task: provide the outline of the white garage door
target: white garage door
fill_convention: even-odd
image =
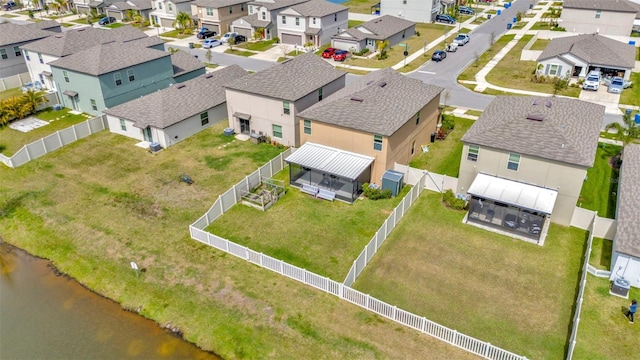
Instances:
[[[332,39],[331,46],[331,47],[343,50],[351,50],[351,48],[355,48],[357,52],[361,50],[358,47],[358,43],[356,42],[347,41],[339,39]]]
[[[251,33],[251,29],[245,28],[241,28],[237,27],[233,30],[240,35],[245,36],[247,40],[253,38],[253,34]]]
[[[282,33],[282,35],[281,42],[285,44],[299,45],[303,45],[302,41],[303,39],[301,35],[290,34]]]

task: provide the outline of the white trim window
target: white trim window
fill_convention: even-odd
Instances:
[[[124,119],[119,119],[120,121],[121,130],[123,131],[127,131],[126,123]]]
[[[518,171],[521,156],[520,155],[520,154],[513,153],[509,153],[509,156],[507,165],[507,169],[515,171]]]
[[[206,10],[206,15],[209,16],[213,16],[213,11],[214,9],[210,7],[207,7]]]
[[[282,24],[286,24],[286,16],[283,15],[281,18]]]
[[[115,72],[117,73],[114,73],[114,81],[116,86],[118,86],[122,85],[122,81],[121,74],[119,72]]]
[[[383,149],[383,139],[382,135],[374,135],[373,144],[373,149],[377,151],[382,151]]]
[[[474,162],[477,162],[478,157],[479,153],[479,146],[477,145],[469,145],[467,155],[467,160]]]
[[[282,130],[282,126],[280,125],[273,124],[272,127],[273,137],[282,139],[283,135]]]
[[[208,112],[204,112],[200,114],[201,124],[201,126],[204,126],[208,124],[209,122],[209,117]]]
[[[8,59],[8,55],[7,54],[6,49],[0,49],[0,55],[1,59],[5,60]]]
[[[304,133],[310,135],[312,134],[312,127],[311,129],[312,124],[311,120],[305,119],[303,121],[303,125]]]
[[[290,102],[288,101],[283,101],[283,113],[286,114],[290,114]]]
[[[98,110],[96,100],[92,99],[90,99],[91,106],[94,111],[97,111]]]
[[[131,82],[135,81],[135,78],[134,69],[128,69],[127,72],[127,74],[129,82]]]

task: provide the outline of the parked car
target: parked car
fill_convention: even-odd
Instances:
[[[17,7],[16,3],[14,1],[10,1],[3,5],[3,9],[6,11],[8,11],[15,7]]]
[[[470,41],[470,36],[466,34],[458,34],[456,38],[452,41],[455,43],[461,46],[463,46]]]
[[[338,49],[329,47],[323,51],[322,56],[324,58],[332,58],[334,54],[338,51]]]
[[[206,39],[203,43],[201,48],[208,49],[219,46],[222,44],[220,40],[214,39]]]
[[[447,55],[445,51],[441,50],[436,50],[433,54],[431,58],[433,62],[434,61],[439,62],[446,58]]]
[[[624,86],[624,82],[623,78],[617,76],[612,78],[608,86],[608,91],[609,93],[620,94],[623,90]]]
[[[451,44],[447,44],[446,48],[445,46],[445,51],[448,52],[456,52],[458,48],[459,45],[456,43],[449,43]]]
[[[217,33],[213,31],[207,30],[203,31],[201,31],[197,34],[197,38],[200,39],[206,39],[213,36],[217,35]]]
[[[452,16],[444,14],[437,14],[435,20],[436,22],[440,22],[452,24],[456,23],[456,18],[453,18]]]
[[[474,10],[469,7],[465,6],[459,6],[458,8],[458,12],[461,14],[473,15],[475,12]]]
[[[220,41],[223,43],[227,43],[230,37],[237,35],[237,33],[233,32],[226,32],[220,39]]]
[[[242,35],[236,34],[232,36],[229,39],[233,38],[234,40],[234,44],[239,44],[246,41],[246,37]],[[229,41],[228,39],[227,43]]]
[[[343,50],[337,50],[333,56],[333,60],[336,61],[345,61],[350,55],[349,51]]]
[[[116,21],[115,17],[104,17],[97,23],[100,25],[106,25],[111,24],[116,22]]]
[[[601,81],[601,72],[596,70],[594,70],[589,73],[584,82],[582,88],[585,90],[592,90],[597,91],[599,87],[599,85]]]

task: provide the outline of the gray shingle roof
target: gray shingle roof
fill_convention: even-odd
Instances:
[[[190,2],[193,0],[171,0],[172,3],[176,4],[181,3]]]
[[[250,1],[248,0],[197,0],[193,3],[199,7],[220,8],[230,6],[238,4],[247,3]]]
[[[273,10],[281,9],[293,6],[293,5],[308,1],[309,0],[273,0],[269,2],[265,1],[255,1],[249,2],[250,5],[266,7],[265,8],[270,11]]]
[[[630,1],[622,0],[564,0],[563,4],[563,8],[587,9],[620,12],[632,12],[634,13],[638,11],[638,6]]]
[[[124,43],[112,43],[97,45],[85,50],[70,55],[51,62],[49,66],[56,67],[97,76],[165,57],[170,57],[169,53],[139,45],[138,40]],[[142,41],[150,41],[148,40],[142,39]]]
[[[462,138],[463,142],[484,146],[586,167],[592,167],[605,111],[604,106],[576,99],[552,97],[497,96]],[[542,117],[542,121],[528,119],[528,117]]]
[[[58,57],[64,57],[97,45],[115,41],[119,42],[137,39],[148,38],[146,34],[138,29],[131,26],[124,26],[113,29],[105,29],[88,27],[77,29],[72,29],[26,45],[23,48],[30,51],[46,54]]]
[[[119,10],[125,10],[134,9],[134,7],[133,5],[126,2],[115,2],[108,6],[110,8],[115,8]]]
[[[152,8],[152,1],[150,0],[126,0],[129,2],[135,5],[136,8],[140,10],[147,10]]]
[[[564,54],[570,53],[591,64],[600,64],[610,66],[626,68],[633,68],[635,64],[635,59],[636,51],[634,46],[618,41],[614,40],[598,34],[584,34],[575,36],[557,38],[552,40],[538,58],[538,62]]]
[[[52,35],[61,31],[61,28],[59,23],[53,20],[39,22],[20,25],[8,22],[0,23],[0,46],[15,44],[41,39]]]
[[[163,129],[226,102],[225,91],[223,85],[231,81],[246,75],[246,71],[237,65],[233,65],[173,86],[111,108],[104,111],[109,115],[133,121],[136,127],[144,128],[148,126]]]
[[[258,15],[258,13],[254,13],[254,14],[242,17],[241,20],[243,20],[253,27],[261,27],[266,28],[271,22],[269,21],[261,20]]]
[[[640,188],[638,185],[638,179],[640,179],[640,145],[634,144],[629,144],[624,149],[624,158],[620,173],[618,193],[617,222],[617,227],[615,239],[615,251],[633,256],[640,257]]]
[[[321,58],[312,53],[308,53],[294,58],[233,82],[226,87],[231,89],[249,93],[262,95],[278,99],[293,101],[297,100],[318,89],[346,75],[346,73],[335,69],[328,63]]]
[[[358,40],[370,39],[383,40],[388,38],[395,34],[396,34],[415,25],[417,23],[389,15],[385,15],[369,21],[353,28],[346,30],[346,32]],[[340,34],[333,36],[333,38],[340,38]],[[362,31],[359,29],[365,29],[369,32]]]
[[[421,109],[439,95],[444,89],[439,87],[425,84],[419,80],[407,77],[390,68],[369,73],[360,79],[300,113],[299,117],[386,136],[392,135]]]
[[[177,76],[200,69],[205,67],[204,63],[196,59],[190,54],[184,51],[178,51],[170,55],[173,67],[174,76]]]
[[[346,7],[338,4],[323,0],[311,0],[306,2],[292,6],[291,5],[291,9],[306,17],[306,16],[310,16],[321,17],[329,15],[343,11],[349,9]]]

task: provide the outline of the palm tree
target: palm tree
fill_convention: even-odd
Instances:
[[[21,97],[21,101],[22,101],[25,107],[25,111],[28,113],[35,113],[38,106],[42,104],[47,102],[43,91],[37,91],[30,89]]]
[[[264,39],[264,35],[265,29],[262,27],[257,27],[254,33],[254,38],[258,40],[262,40]]]
[[[188,13],[182,11],[177,14],[176,19],[172,24],[173,27],[177,29],[181,30],[185,33],[192,30],[193,26],[193,21],[191,17]]]
[[[614,129],[616,130],[614,137],[623,143],[623,147],[631,143],[638,143],[638,139],[640,136],[640,125],[636,124],[632,118],[630,113],[625,112],[622,124],[617,122],[611,123],[606,126],[605,129],[607,131]]]

